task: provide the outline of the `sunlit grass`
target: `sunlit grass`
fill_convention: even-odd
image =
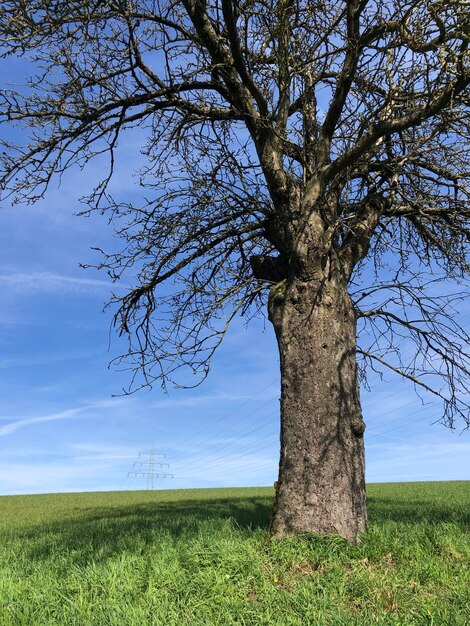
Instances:
[[[267,530],[273,495],[272,488],[93,493],[0,497],[0,625],[16,625],[183,626],[187,625],[318,626],[420,625],[453,626],[470,625],[470,482],[449,482],[370,485],[368,489],[369,528],[360,545],[350,546],[337,537],[322,538],[309,535],[273,542],[268,539]]]

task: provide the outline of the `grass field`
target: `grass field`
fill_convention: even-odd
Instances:
[[[301,536],[271,543],[266,532],[273,495],[272,488],[121,492],[0,497],[0,625],[135,626],[237,625],[274,626],[470,625],[470,482],[372,484],[368,488],[369,529],[360,545],[350,547],[337,537]]]

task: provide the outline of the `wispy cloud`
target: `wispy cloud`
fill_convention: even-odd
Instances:
[[[86,453],[73,457],[73,460],[77,461],[86,460],[106,460],[129,459],[135,459],[138,453],[136,447],[111,445],[91,442],[80,442],[72,444],[69,446],[71,450]]]
[[[426,458],[440,457],[449,458],[449,456],[460,454],[468,457],[470,462],[470,441],[463,441],[459,442],[447,442],[440,444],[432,444],[428,443],[420,444],[386,445],[382,446],[382,451],[397,455],[401,461],[416,461],[417,459],[421,461]]]
[[[90,481],[95,480],[98,472],[103,472],[103,465],[90,463],[86,464],[75,464],[61,460],[63,461],[32,463],[0,463],[0,488],[3,493],[28,493],[68,491],[81,491],[89,488]]]
[[[74,450],[87,452],[101,454],[110,453],[115,454],[117,450],[122,451],[122,447],[117,448],[116,446],[105,444],[93,442],[77,442],[70,445],[70,448]]]
[[[137,458],[135,454],[127,455],[116,455],[107,454],[101,455],[76,456],[71,460],[78,461],[90,460],[99,461],[103,460],[105,461],[110,460],[133,459]]]
[[[114,490],[122,488],[124,482],[130,483],[126,477],[132,459],[136,459],[136,449],[129,445],[115,445],[96,443],[89,441],[66,445],[52,450],[39,452],[36,447],[26,447],[20,450],[9,449],[7,454],[0,454],[0,493],[39,493],[85,491],[90,490]],[[84,451],[83,455],[74,456],[77,451]],[[68,416],[63,411],[64,419]],[[139,482],[135,486],[141,486]]]
[[[74,294],[79,293],[87,293],[96,294],[109,293],[114,290],[126,288],[124,284],[115,284],[110,281],[105,280],[64,275],[51,272],[21,272],[5,273],[0,273],[0,285],[21,293],[33,294],[54,292]]]
[[[36,424],[67,419],[73,417],[83,411],[83,409],[78,408],[74,409],[70,409],[59,412],[46,415],[33,417],[14,421],[10,423],[0,427],[0,436],[8,435],[20,429]]]
[[[368,480],[372,481],[409,480],[449,479],[468,478],[470,474],[470,441],[446,441],[441,443],[430,443],[430,442],[411,444],[390,443],[375,447],[366,448],[367,458],[367,468]]]
[[[112,400],[104,400],[91,403],[87,403],[82,406],[72,408],[57,412],[44,415],[34,416],[15,420],[0,427],[0,436],[4,436],[9,435],[21,429],[37,424],[69,419],[85,414],[96,409],[102,409],[116,406],[121,403],[120,399],[114,399]],[[4,417],[0,417],[2,421],[9,419]]]
[[[43,365],[47,365],[60,362],[84,359],[88,359],[101,353],[97,351],[94,352],[88,351],[86,352],[81,352],[73,354],[69,352],[64,354],[52,354],[22,357],[15,357],[0,359],[0,369],[9,369],[13,367],[25,367]]]

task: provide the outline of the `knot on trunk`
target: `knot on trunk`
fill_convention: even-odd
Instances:
[[[352,419],[351,424],[351,428],[353,432],[356,436],[361,437],[364,433],[366,429],[366,426],[364,421],[363,420],[362,416],[360,416]]]

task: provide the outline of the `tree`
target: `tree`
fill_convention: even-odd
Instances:
[[[134,371],[130,388],[171,380],[183,365],[204,379],[214,352],[236,314],[253,315],[266,309],[278,341],[281,372],[281,456],[271,530],[274,536],[304,531],[335,532],[354,542],[366,525],[363,432],[358,377],[366,367],[388,368],[444,401],[443,421],[452,428],[460,417],[469,426],[465,378],[468,374],[467,334],[454,322],[451,307],[456,297],[439,281],[463,278],[467,272],[466,248],[469,238],[469,19],[465,0],[119,0],[5,0],[0,17],[2,56],[18,55],[30,59],[33,77],[25,88],[7,88],[1,95],[1,121],[30,133],[25,143],[3,142],[2,187],[18,201],[42,198],[52,180],[73,166],[110,157],[101,182],[87,197],[88,209],[106,211],[123,241],[122,252],[103,254],[101,266],[116,280],[130,273],[136,286],[113,300],[117,330],[129,337],[129,350],[119,359]],[[146,166],[138,173],[143,202],[130,204],[112,197],[108,187],[122,134],[138,127],[146,131]]]

